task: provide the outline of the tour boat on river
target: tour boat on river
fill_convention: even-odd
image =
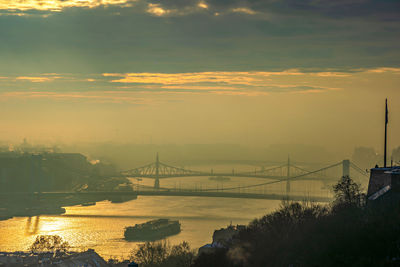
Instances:
[[[179,221],[175,220],[163,219],[159,219],[155,220],[152,220],[145,223],[139,224],[134,225],[136,226],[129,226],[125,228],[124,236],[126,240],[133,241],[153,241],[162,239],[168,236],[174,235],[180,233],[181,230]]]

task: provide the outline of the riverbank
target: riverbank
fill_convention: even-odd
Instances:
[[[65,207],[69,207],[78,205],[87,206],[95,205],[95,203],[108,200],[113,203],[121,203],[136,199],[138,197],[134,195],[123,196],[102,194],[66,194],[61,196],[42,194],[44,195],[38,194],[33,195],[21,193],[15,193],[13,194],[2,195],[0,202],[0,221],[9,219],[15,217],[29,217],[45,215],[60,215],[66,212]]]

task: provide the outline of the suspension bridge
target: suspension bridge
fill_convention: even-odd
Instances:
[[[314,192],[310,191],[302,194],[297,194],[291,190],[291,183],[299,181],[319,181],[325,184],[333,184],[337,182],[341,176],[349,176],[354,171],[362,176],[368,176],[368,174],[349,160],[345,160],[319,168],[311,170],[295,165],[288,157],[288,161],[269,168],[261,167],[253,171],[239,172],[234,169],[230,172],[220,172],[195,170],[174,166],[161,162],[157,153],[155,162],[148,164],[144,166],[119,172],[121,176],[129,178],[146,178],[155,180],[153,186],[146,186],[132,185],[132,190],[120,191],[107,191],[53,192],[33,191],[30,193],[45,198],[64,197],[73,195],[81,197],[94,197],[105,196],[114,197],[121,196],[134,197],[139,195],[154,196],[178,196],[185,197],[189,196],[208,197],[243,198],[262,199],[280,199],[303,200],[306,198],[311,201],[329,201],[331,197],[327,195],[321,196],[317,190]],[[260,180],[260,183],[254,183],[254,179],[252,179],[252,184],[238,186],[234,185],[214,188],[179,188],[161,187],[160,180],[175,178],[189,179],[193,177],[234,177],[244,181],[246,178],[255,178]],[[277,192],[269,190],[273,184],[281,184],[284,189]],[[33,174],[31,183],[40,182],[40,178]],[[8,195],[4,191],[1,195]],[[15,195],[19,193],[9,193]]]
[[[150,164],[121,172],[121,175],[132,178],[149,178],[154,179],[154,190],[167,189],[160,187],[160,180],[164,179],[182,177],[230,177],[251,178],[268,179],[268,182],[254,185],[230,188],[223,189],[225,190],[229,190],[259,187],[282,182],[286,183],[286,194],[289,194],[291,190],[291,182],[298,181],[310,181],[337,182],[340,177],[336,174],[329,173],[329,171],[341,166],[342,167],[341,174],[343,176],[350,176],[350,171],[351,169],[364,176],[368,176],[367,173],[349,160],[344,160],[340,162],[333,164],[311,171],[295,165],[288,159],[287,163],[272,167],[267,169],[263,167],[250,172],[235,172],[234,168],[231,172],[223,172],[215,173],[212,169],[208,172],[192,170],[173,166],[160,162],[158,154],[156,155],[156,161]],[[207,189],[208,192],[216,190],[214,189]]]

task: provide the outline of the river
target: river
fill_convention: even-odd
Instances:
[[[143,197],[139,196],[138,199],[123,203],[114,204],[107,201],[98,202],[95,206],[84,207],[80,206],[66,207],[66,214],[58,216],[43,216],[30,218],[18,217],[4,221],[0,221],[0,251],[16,251],[27,250],[38,235],[59,235],[74,248],[78,250],[92,248],[106,259],[113,257],[120,258],[127,258],[132,250],[137,246],[138,242],[128,242],[123,239],[124,227],[133,225],[157,218],[167,218],[178,219],[181,223],[182,232],[177,235],[166,238],[170,244],[176,244],[187,240],[194,249],[211,242],[213,231],[231,224],[247,224],[252,220],[274,210],[280,205],[281,201],[267,200],[234,199],[187,197]]]
[[[211,242],[213,231],[231,224],[247,224],[251,221],[273,211],[279,207],[282,201],[274,200],[264,200],[224,198],[191,197],[149,196],[139,196],[137,199],[123,203],[112,203],[108,201],[97,202],[95,206],[78,206],[66,207],[66,213],[62,215],[43,216],[30,218],[24,217],[17,217],[0,222],[0,251],[26,251],[38,235],[59,235],[76,250],[92,248],[105,258],[127,258],[131,252],[138,244],[137,242],[128,242],[123,239],[124,228],[156,218],[164,218],[179,219],[182,231],[177,235],[166,238],[170,244],[177,244],[183,241],[189,242],[192,248],[196,249],[203,245]],[[244,178],[231,177],[229,181],[222,182],[209,180],[203,177],[192,177],[188,178],[176,178],[161,180],[161,186],[175,189],[182,188],[203,189],[236,187],[262,183],[266,181],[254,178]],[[331,192],[320,182],[304,182],[298,181],[292,183],[291,193],[306,196],[311,192],[318,192],[324,196],[328,196]],[[233,190],[234,192],[277,193],[286,192],[286,182],[254,188]],[[146,186],[153,186],[154,180],[150,179],[132,179],[133,187]],[[221,172],[233,169],[229,167],[219,169],[213,169]]]

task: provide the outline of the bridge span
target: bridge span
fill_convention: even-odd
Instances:
[[[171,166],[160,162],[157,154],[155,162],[142,167],[121,172],[122,176],[136,178],[149,178],[154,179],[154,186],[142,186],[131,184],[132,187],[125,191],[86,191],[64,192],[40,192],[40,182],[36,189],[38,192],[33,191],[22,193],[14,193],[1,192],[0,197],[4,197],[10,194],[23,197],[28,194],[36,196],[42,199],[49,199],[58,197],[77,196],[81,197],[88,196],[101,196],[109,197],[128,196],[132,197],[139,196],[171,196],[186,197],[190,196],[203,197],[238,198],[267,199],[280,200],[284,199],[293,200],[307,200],[321,202],[331,201],[328,193],[321,188],[318,190],[309,190],[304,192],[291,192],[291,182],[308,180],[315,181],[323,181],[325,189],[331,183],[334,183],[339,180],[340,176],[338,168],[341,168],[341,174],[344,176],[350,175],[350,170],[355,171],[362,175],[367,176],[366,172],[362,170],[348,160],[344,160],[340,162],[315,170],[310,171],[292,164],[289,159],[286,164],[267,169],[263,168],[250,172],[243,172],[221,173],[198,171]],[[238,177],[243,178],[247,177],[264,179],[267,180],[257,184],[243,185],[239,186],[233,184],[229,187],[221,188],[216,188],[196,189],[166,188],[160,187],[160,180],[177,177],[196,177],[198,176],[202,177],[219,176]],[[282,187],[277,192],[269,185],[286,183],[286,190]],[[248,190],[249,188],[257,190]]]
[[[120,172],[122,176],[134,178],[149,178],[154,179],[154,189],[160,189],[160,179],[164,179],[182,177],[229,177],[252,178],[268,179],[281,182],[286,182],[286,193],[290,193],[290,182],[309,180],[314,181],[335,182],[339,180],[340,175],[328,175],[328,171],[341,166],[342,168],[341,172],[343,176],[349,176],[351,168],[362,175],[367,176],[367,173],[361,169],[349,160],[345,160],[325,167],[310,171],[292,164],[289,157],[287,163],[267,169],[263,168],[249,172],[235,172],[234,168],[231,172],[219,173],[215,173],[212,169],[208,172],[192,170],[173,166],[160,162],[158,154],[157,154],[155,162],[144,166]]]
[[[257,193],[235,192],[220,191],[182,190],[144,190],[142,191],[98,191],[76,192],[37,192],[33,193],[34,199],[50,200],[71,197],[79,197],[84,199],[90,197],[100,197],[106,199],[121,196],[131,197],[133,199],[139,196],[167,196],[172,197],[176,196],[181,197],[202,197],[225,198],[235,198],[254,199],[277,200],[303,201],[316,202],[331,202],[333,197],[325,196],[299,195],[274,193]],[[9,195],[15,197],[25,197],[32,196],[32,193],[17,193],[1,193],[0,197],[6,197]]]

